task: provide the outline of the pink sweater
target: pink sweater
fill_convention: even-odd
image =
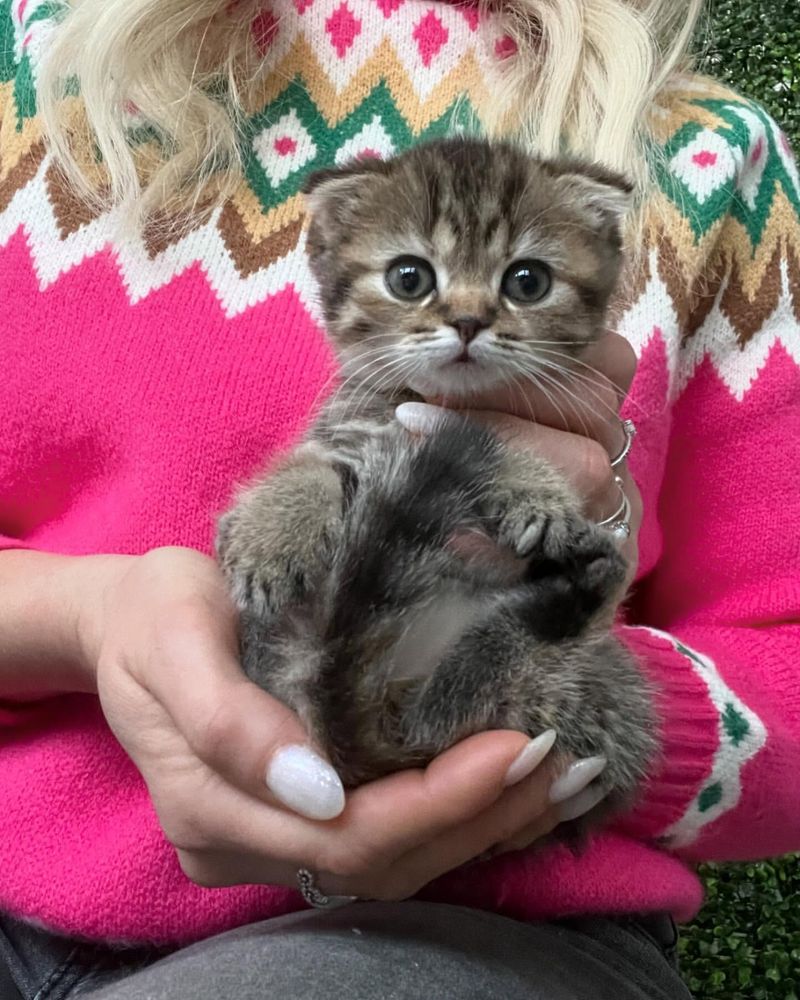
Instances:
[[[123,238],[113,213],[91,214],[64,190],[43,155],[31,84],[51,26],[44,0],[0,2],[0,37],[15,39],[13,53],[0,52],[0,325],[3,371],[0,381],[0,531],[3,545],[66,553],[139,553],[167,543],[210,549],[213,515],[225,505],[234,484],[298,434],[333,362],[314,314],[296,190],[308,169],[360,151],[387,152],[449,127],[447,113],[464,96],[477,107],[487,59],[514,56],[500,37],[488,54],[479,44],[474,13],[421,0],[321,0],[275,3],[281,17],[263,14],[256,40],[276,70],[261,114],[253,116],[246,181],[222,213],[178,240]],[[696,860],[759,858],[800,848],[800,574],[800,239],[798,174],[784,138],[762,110],[707,81],[690,79],[665,102],[660,129],[667,154],[648,270],[632,293],[619,329],[636,348],[640,365],[626,409],[640,430],[630,462],[644,499],[640,571],[624,635],[658,690],[664,758],[634,814],[599,836],[579,860],[558,849],[455,872],[426,889],[425,896],[483,907],[526,919],[595,912],[671,911],[680,920],[695,914],[703,894],[691,866]],[[110,734],[94,697],[74,695],[30,705],[0,704],[0,908],[88,938],[181,943],[302,905],[294,891],[275,887],[200,888],[187,881],[161,831],[139,774]]]

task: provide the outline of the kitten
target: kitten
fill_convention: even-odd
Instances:
[[[424,439],[414,438],[393,419],[396,405],[426,395],[458,401],[505,382],[521,381],[569,360],[600,335],[622,263],[621,227],[631,191],[624,179],[576,161],[535,159],[511,145],[461,138],[423,144],[389,161],[368,160],[316,174],[306,186],[312,216],[307,245],[344,380],[300,444],[241,495],[219,522],[217,550],[241,616],[242,663],[249,677],[293,708],[349,786],[404,767],[421,765],[461,738],[484,729],[557,730],[556,753],[584,757],[603,754],[609,762],[598,782],[609,795],[597,814],[627,803],[655,751],[650,694],[635,663],[608,631],[624,589],[625,565],[610,535],[583,517],[579,499],[555,469],[534,454],[513,451],[490,433],[454,415]]]

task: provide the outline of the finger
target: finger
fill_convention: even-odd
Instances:
[[[579,358],[604,377],[617,393],[619,405],[629,392],[637,367],[636,354],[631,344],[622,336],[614,332],[608,332],[592,344],[588,345]]]
[[[502,854],[525,850],[551,834],[561,821],[558,808],[551,806],[547,811],[506,840],[499,842],[490,850],[491,858]]]
[[[609,333],[596,343],[588,346],[580,357],[568,362],[553,348],[553,354],[548,350],[542,355],[536,377],[505,385],[462,403],[434,398],[430,402],[459,409],[500,411],[534,422],[591,438],[601,443],[611,456],[618,454],[625,440],[617,413],[635,374],[636,358],[631,345],[620,335]]]
[[[615,508],[609,507],[617,498],[613,482],[614,478],[607,452],[598,442],[586,437],[534,423],[508,413],[488,410],[466,411],[470,419],[489,428],[512,449],[535,451],[562,472],[577,494],[584,499],[587,514],[597,514],[601,517]],[[441,421],[449,419],[450,412],[427,404],[409,403],[397,408],[397,419],[412,432],[429,433]]]
[[[443,832],[429,842],[418,846],[401,857],[380,876],[377,872],[370,878],[339,880],[326,875],[322,880],[327,891],[337,894],[371,895],[380,899],[400,899],[413,895],[435,878],[464,864],[496,844],[510,839],[537,821],[546,826],[552,821],[553,808],[549,802],[549,793],[556,762],[541,767],[528,778],[512,788],[506,790],[497,802],[473,818]]]
[[[643,502],[640,492],[627,467],[627,463],[623,463],[613,471],[622,481],[622,489],[630,504],[630,534],[621,547],[621,551],[626,561],[628,568],[628,573],[625,585],[625,590],[633,582],[638,565],[638,538],[643,516]]]
[[[236,872],[247,881],[261,882],[275,879],[274,864],[288,865],[287,872],[305,866],[343,880],[367,877],[392,866],[398,857],[437,838],[443,831],[458,829],[496,802],[504,792],[510,767],[533,742],[515,732],[493,732],[472,737],[438,757],[426,770],[405,771],[365,785],[350,794],[343,814],[328,824],[313,823],[283,810],[271,809],[229,785],[214,786],[203,804],[182,803],[175,809],[183,828],[169,836],[174,845],[193,852],[224,851],[242,858]],[[541,758],[529,753],[522,761],[524,772]]]
[[[165,613],[166,626],[158,637],[158,669],[148,670],[148,687],[167,711],[193,751],[207,766],[247,793],[265,801],[277,801],[305,817],[330,820],[344,809],[344,789],[335,771],[311,745],[307,734],[295,713],[246,679],[239,664],[236,646],[235,611],[225,597],[210,608],[202,601],[185,600]]]
[[[446,831],[459,828],[494,804],[504,793],[511,774],[516,781],[543,766],[555,735],[548,732],[531,741],[517,732],[496,731],[479,734],[462,741],[433,760],[425,770],[401,772],[355,790],[350,796],[344,820],[349,822],[354,832],[359,831],[358,841],[360,848],[376,864],[378,858],[392,860],[422,845],[427,844]]]

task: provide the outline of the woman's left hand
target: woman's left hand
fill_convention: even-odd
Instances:
[[[584,501],[586,516],[600,522],[611,515],[619,508],[620,498],[615,476],[622,478],[622,488],[630,503],[630,536],[621,548],[628,564],[628,583],[632,582],[638,562],[638,533],[642,516],[642,499],[624,461],[612,469],[611,462],[623,449],[625,437],[619,410],[635,374],[636,358],[631,345],[619,334],[609,333],[582,352],[570,381],[559,375],[557,386],[548,374],[544,390],[531,383],[502,387],[489,393],[471,398],[466,412],[492,428],[512,447],[533,449],[562,471]],[[432,410],[430,416],[432,424],[437,414]],[[439,404],[440,400],[430,399],[431,404]]]

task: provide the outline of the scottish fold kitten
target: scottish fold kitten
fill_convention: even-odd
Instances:
[[[531,452],[517,452],[474,424],[454,416],[424,438],[411,435],[393,418],[398,403],[434,396],[453,402],[506,382],[521,382],[578,356],[585,345],[598,337],[622,266],[621,229],[631,190],[623,179],[584,162],[536,160],[512,145],[460,138],[424,144],[388,161],[368,160],[316,174],[308,183],[310,258],[321,292],[327,328],[341,364],[341,383],[301,442],[244,490],[218,524],[217,552],[241,616],[241,654],[247,676],[293,708],[349,786],[426,761],[458,740],[483,729],[557,730],[556,752],[577,757],[605,755],[609,764],[597,781],[609,795],[595,815],[628,803],[655,751],[651,697],[639,670],[609,629],[624,591],[625,565],[611,536],[583,517],[580,500],[554,468]]]

